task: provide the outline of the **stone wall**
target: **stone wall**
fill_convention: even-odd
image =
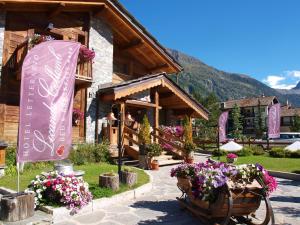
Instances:
[[[1,83],[1,78],[2,62],[3,49],[4,39],[5,23],[5,15],[6,14],[2,13],[0,15],[0,85]]]
[[[91,21],[89,48],[94,48],[96,55],[94,60],[93,69],[93,82],[92,87],[88,88],[87,97],[87,105],[86,128],[86,142],[94,142],[95,140],[96,101],[96,93],[100,84],[110,83],[112,82],[113,66],[113,38],[112,31],[109,26],[99,19],[93,18]],[[105,117],[110,110],[110,105],[106,104],[100,102],[99,107],[98,134],[100,134],[102,129],[105,125],[106,121]]]

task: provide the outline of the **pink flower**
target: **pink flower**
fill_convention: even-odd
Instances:
[[[237,155],[233,153],[229,153],[229,155],[228,153],[226,157],[230,159],[234,159],[239,157]]]

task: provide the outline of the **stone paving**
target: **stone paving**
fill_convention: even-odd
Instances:
[[[81,224],[114,225],[148,225],[161,224],[170,225],[201,224],[199,221],[188,213],[180,209],[176,197],[180,196],[180,193],[176,186],[176,179],[169,177],[169,173],[172,166],[166,166],[168,167],[163,167],[158,171],[150,171],[154,178],[153,187],[152,191],[137,199],[128,201],[119,202],[102,209],[86,215],[76,216],[70,220],[59,223],[58,225],[76,225]],[[276,192],[272,195],[271,199],[276,219],[276,224],[289,225],[300,225],[300,182],[279,179],[279,186]],[[200,157],[198,155],[197,161],[203,161],[207,159],[204,156]]]

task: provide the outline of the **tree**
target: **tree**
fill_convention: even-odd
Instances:
[[[192,128],[189,117],[187,116],[185,116],[183,121],[184,135],[184,141],[187,142],[193,142],[192,132]]]
[[[242,127],[243,129],[242,122],[242,117],[240,112],[240,108],[236,103],[233,108],[231,113],[233,124],[233,129],[231,135],[235,138],[240,139],[242,136]]]
[[[292,126],[290,128],[292,132],[300,132],[300,116],[296,114],[295,113],[293,120]]]
[[[219,100],[217,96],[213,93],[210,93],[206,98],[202,98],[199,94],[195,93],[194,96],[209,112],[209,119],[208,121],[203,119],[196,119],[196,126],[199,130],[199,134],[198,132],[199,137],[203,139],[216,140],[217,136],[216,127],[217,129],[219,117],[221,113]]]
[[[257,113],[255,113],[255,126],[256,134],[257,138],[262,138],[263,136],[263,134],[266,130],[266,126],[265,119],[266,119],[265,115],[262,111],[260,101],[258,102]]]
[[[150,125],[147,115],[145,114],[142,121],[139,132],[139,138],[142,143],[146,144],[150,144],[151,142],[150,129]]]

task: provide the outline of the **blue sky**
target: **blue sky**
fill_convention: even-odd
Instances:
[[[198,58],[207,64],[228,72],[233,72],[247,74],[275,88],[292,88],[300,79],[300,18],[299,14],[300,0],[254,0],[248,1],[234,0],[119,0],[164,46],[176,49]]]

